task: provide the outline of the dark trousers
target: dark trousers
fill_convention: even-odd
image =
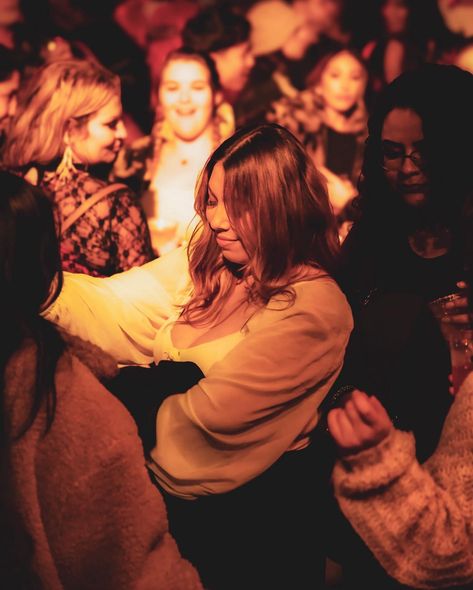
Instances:
[[[195,564],[202,578],[205,587],[211,590],[316,590],[323,587],[324,563],[322,548],[321,506],[317,502],[317,477],[312,448],[300,451],[287,452],[268,470],[253,480],[231,492],[203,497],[192,501],[180,499],[165,493],[172,535],[178,540],[182,554]]]
[[[323,467],[317,444],[303,450],[287,452],[271,467],[252,481],[228,493],[204,496],[194,500],[183,500],[169,494],[158,486],[165,500],[168,512],[170,530],[183,556],[195,565],[207,590],[317,590],[323,587],[324,569],[322,492],[325,488],[328,476]],[[162,400],[170,394],[185,391],[201,378],[200,369],[191,363],[163,363],[150,369],[126,368],[108,386],[127,407],[135,419],[147,453],[154,446],[156,413]]]

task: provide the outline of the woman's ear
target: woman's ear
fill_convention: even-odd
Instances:
[[[69,123],[67,123],[65,131],[63,137],[63,142],[64,146],[71,146],[71,138],[72,132],[71,127]]]

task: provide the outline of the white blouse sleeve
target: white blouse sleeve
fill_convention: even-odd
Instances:
[[[297,449],[307,443],[306,435],[316,425],[318,418],[317,409],[340,370],[352,323],[351,312],[345,299],[334,282],[321,280],[303,288],[292,308],[281,310],[264,310],[250,323],[247,336],[220,361],[212,366],[205,378],[185,393],[171,396],[161,405],[157,417],[157,445],[151,454],[150,467],[163,487],[175,495],[188,498],[231,490],[260,474],[289,449]]]
[[[176,310],[176,305],[189,285],[187,257],[185,250],[181,248],[140,267],[136,267],[108,278],[97,278],[82,274],[65,273],[64,286],[59,298],[42,314],[45,318],[57,324],[67,331],[95,344],[113,356],[121,364],[148,364],[153,361],[154,342],[157,330]]]

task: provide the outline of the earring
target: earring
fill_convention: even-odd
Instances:
[[[69,181],[71,178],[73,173],[77,171],[74,165],[73,160],[73,155],[71,147],[68,145],[66,145],[61,161],[56,169],[56,173],[60,181],[65,182]]]

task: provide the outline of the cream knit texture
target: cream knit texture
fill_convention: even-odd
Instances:
[[[442,588],[473,583],[473,371],[464,382],[446,419],[439,444],[435,452],[425,464],[420,465],[415,458],[415,442],[413,434],[396,430],[376,447],[339,460],[334,468],[333,477],[334,490],[342,511],[387,572],[402,583],[417,588]]]

